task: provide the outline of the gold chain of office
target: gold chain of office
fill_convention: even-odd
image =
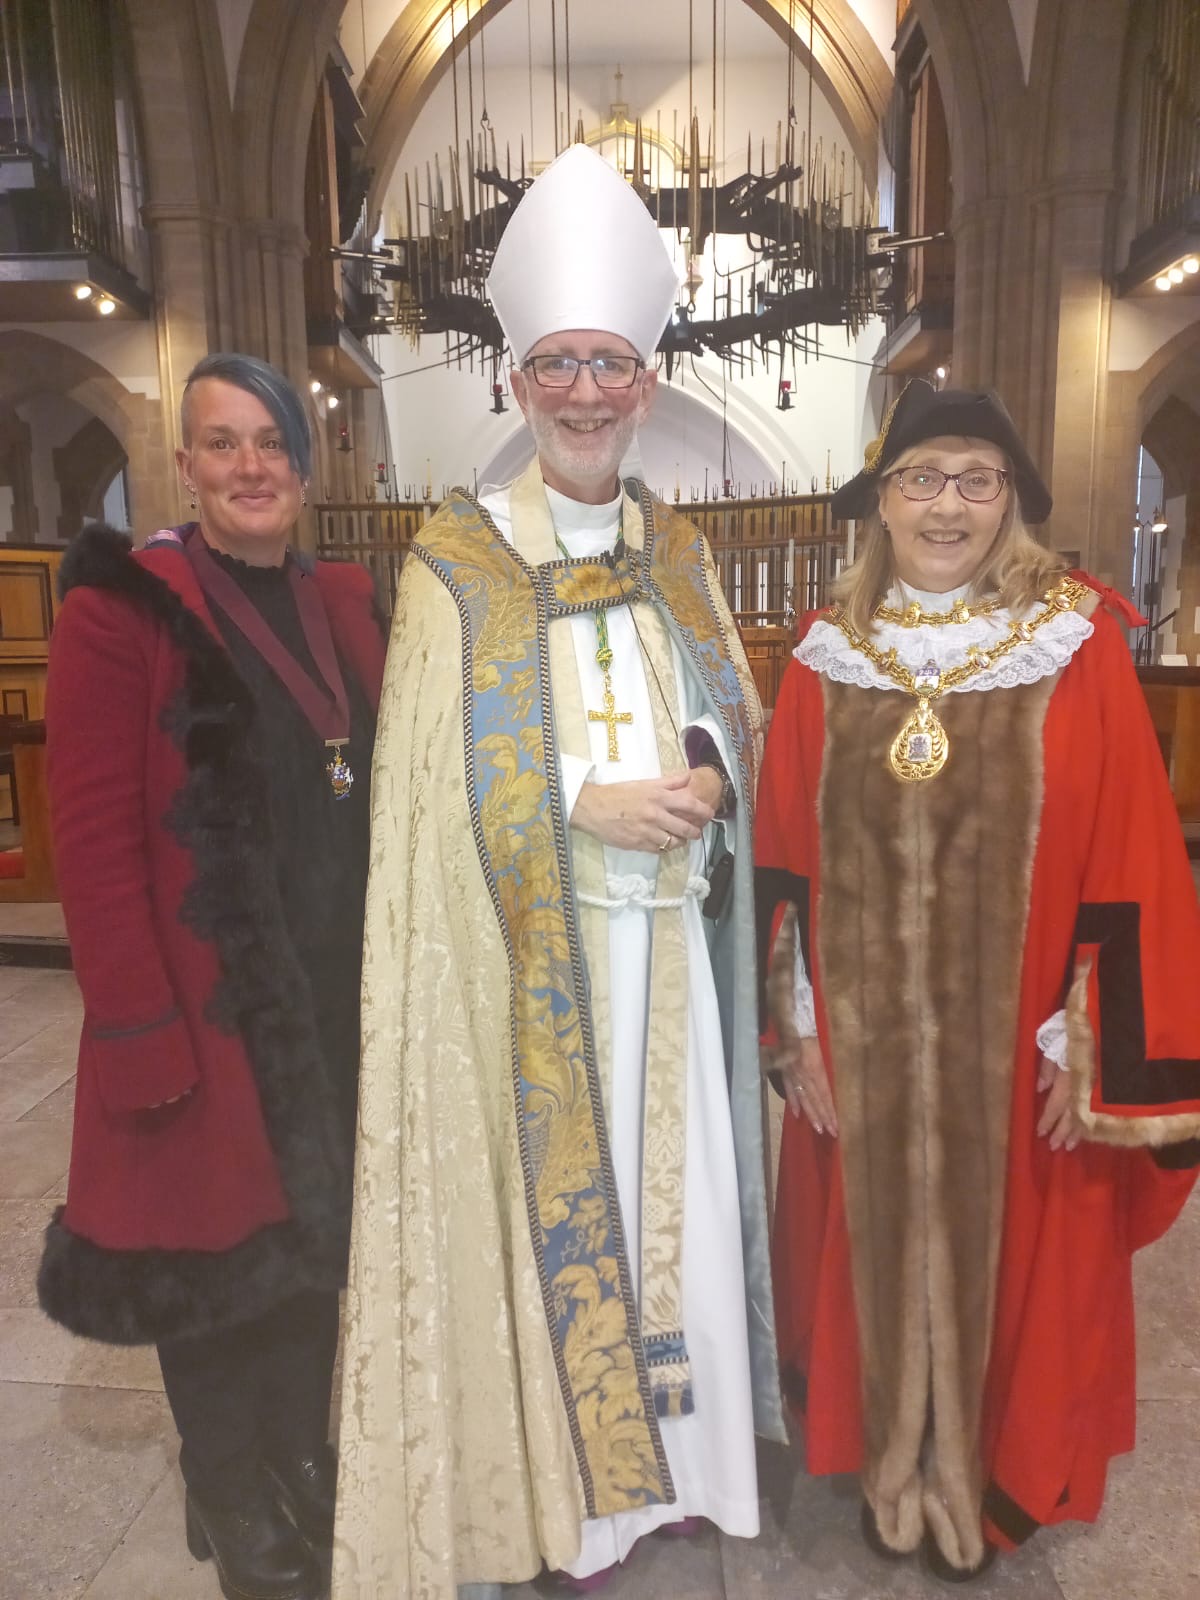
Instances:
[[[908,627],[927,625],[938,627],[942,626],[964,624],[977,617],[990,615],[999,609],[999,600],[995,598],[972,604],[960,597],[948,612],[934,612],[924,610],[919,601],[914,600],[905,608],[891,607],[882,602],[876,608],[873,614],[875,619]]]
[[[1045,609],[1033,619],[1010,621],[1008,634],[991,647],[968,646],[967,658],[961,665],[940,672],[932,662],[914,672],[899,661],[894,647],[883,651],[852,627],[840,605],[832,608],[829,620],[838,627],[853,649],[865,656],[879,672],[919,702],[899,731],[889,750],[889,763],[896,776],[905,782],[919,782],[933,777],[944,767],[949,754],[949,738],[932,705],[945,693],[956,688],[1032,641],[1038,631],[1056,616],[1075,610],[1089,592],[1087,585],[1066,576],[1041,598]]]

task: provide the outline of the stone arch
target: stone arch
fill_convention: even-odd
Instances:
[[[1200,319],[1183,328],[1151,355],[1135,375],[1139,382],[1138,426],[1139,434],[1144,434],[1153,417],[1168,400],[1174,397],[1194,411],[1200,412]]]
[[[1021,109],[1026,97],[1024,73],[1008,0],[914,0],[914,7],[930,49],[946,109],[956,210],[960,215],[1010,192],[1019,169]],[[1041,10],[1052,0],[1042,0]]]
[[[310,126],[325,62],[335,39],[345,0],[254,0],[239,61],[233,112],[239,160],[239,208],[246,279],[244,344],[281,367],[296,383],[302,383],[307,370],[307,340],[302,263],[308,247],[304,224],[304,176]]]
[[[1200,411],[1171,392],[1148,420],[1142,433],[1142,443],[1163,470],[1165,491],[1168,498],[1178,492],[1190,494],[1200,490]]]
[[[1200,321],[1182,329],[1150,355],[1139,369],[1107,373],[1107,399],[1103,429],[1098,433],[1096,453],[1100,466],[1095,487],[1096,499],[1107,508],[1095,546],[1092,564],[1100,575],[1125,587],[1131,532],[1131,485],[1135,482],[1137,453],[1155,419],[1172,397],[1200,415]]]
[[[1200,630],[1195,626],[1200,607],[1200,347],[1181,363],[1173,363],[1172,387],[1146,420],[1140,441],[1163,471],[1163,510],[1167,511],[1169,502],[1183,500],[1182,527],[1174,526],[1168,533],[1168,572],[1174,571],[1177,599],[1164,595],[1163,610],[1174,609],[1174,648],[1187,654],[1194,662],[1200,654]],[[1178,389],[1186,389],[1189,399],[1182,398]]]
[[[35,394],[59,394],[71,399],[103,422],[127,453],[139,427],[144,425],[145,397],[128,390],[114,375],[77,349],[45,335],[22,329],[0,331],[0,400],[17,407]]]
[[[0,330],[0,404],[16,408],[36,394],[61,395],[75,402],[104,425],[128,460],[131,501],[139,528],[151,529],[173,521],[175,463],[166,458],[161,443],[161,408],[159,403],[126,388],[113,374],[77,349],[42,334],[23,329]]]
[[[846,0],[811,0],[815,7],[815,39],[812,59],[808,53],[807,0],[793,34],[790,24],[788,0],[742,0],[786,41],[790,33],[797,57],[814,75],[838,116],[860,164],[873,183],[877,165],[878,132],[891,92],[892,76],[876,45]],[[362,100],[367,111],[367,146],[375,176],[370,203],[375,209],[421,109],[451,60],[446,0],[409,0],[379,47],[363,78]],[[509,0],[483,0],[459,36],[460,50],[506,6]]]
[[[1013,197],[1019,193],[1024,112],[1028,96],[1012,16],[1006,0],[915,0],[915,8],[929,46],[947,115],[953,197],[952,228],[955,246],[955,286],[953,360],[955,382],[968,387],[997,386],[1002,390],[1019,426],[1023,424],[1020,399],[1006,380],[1006,366],[1020,372],[1020,361],[1005,361],[1015,333],[1003,313],[1004,281],[1019,270],[1019,257],[1011,237]]]
[[[304,173],[309,132],[318,87],[347,0],[254,0],[239,61],[233,111],[239,155],[240,198],[244,215],[302,229]]]
[[[95,520],[101,516],[106,493],[117,474],[126,467],[128,458],[121,444],[102,420],[94,415],[81,426],[67,443],[54,451],[55,474],[59,487],[62,508],[57,528],[58,538],[69,538],[89,519]]]

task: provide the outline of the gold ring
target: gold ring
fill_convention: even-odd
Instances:
[[[668,832],[665,836],[663,841],[658,848],[660,853],[667,851],[670,847],[672,843],[672,835]]]

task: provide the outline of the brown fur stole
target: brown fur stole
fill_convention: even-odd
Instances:
[[[1028,686],[946,695],[936,707],[950,738],[950,758],[940,775],[921,783],[902,783],[888,766],[888,748],[912,706],[909,696],[824,681],[826,741],[820,797],[821,863],[818,945],[836,1096],[864,1384],[864,1488],[885,1541],[900,1551],[916,1548],[927,1522],[949,1561],[967,1567],[982,1557],[980,1421],[1000,1244],[1021,960],[1042,794],[1044,718],[1056,675]]]

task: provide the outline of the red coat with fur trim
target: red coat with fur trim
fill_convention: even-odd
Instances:
[[[1012,862],[1014,873],[1028,873],[1028,909],[1017,946],[1015,1048],[1007,1107],[993,1316],[987,1350],[979,1441],[985,1536],[1004,1548],[1019,1543],[1041,1524],[1097,1516],[1110,1456],[1133,1447],[1134,1434],[1133,1252],[1166,1230],[1190,1192],[1200,1122],[1200,914],[1162,761],[1124,639],[1110,616],[1097,612],[1093,630],[1052,686],[1042,721],[1030,860]],[[786,1113],[773,1251],[780,1353],[813,1472],[847,1472],[864,1468],[864,1356],[852,1274],[851,1225],[842,1145]],[[873,858],[829,860],[830,806],[863,804],[836,787],[828,762],[827,696],[822,676],[793,660],[785,676],[770,729],[759,793],[756,847],[761,945],[769,947],[788,903],[795,905],[814,989],[819,1039],[839,1107],[838,1059],[830,1037],[830,1008],[846,1001],[821,963],[834,926],[866,914],[883,891]],[[1037,1027],[1070,1001],[1091,1023],[1096,1059],[1074,1065],[1092,1128],[1074,1152],[1054,1152],[1034,1133],[1039,1113]],[[866,955],[861,1006],[875,1011],[885,1038],[891,953],[908,949],[902,927],[855,934]],[[989,876],[978,893],[981,921],[962,927],[951,917],[939,936],[982,951],[990,915],[1001,915],[1000,880]],[[990,747],[971,773],[968,794],[986,794],[996,763],[1018,764],[1022,750]],[[950,1144],[947,1159],[980,1187],[989,1180],[983,1149],[972,1162]],[[966,703],[1020,693],[1003,689],[939,700],[939,713],[980,714]],[[935,899],[952,891],[936,854],[925,863],[925,886]],[[903,721],[906,697],[863,688],[848,692],[890,704],[892,725]],[[868,1084],[868,1120],[891,1089],[879,1072]],[[976,752],[951,729],[951,763],[975,762]],[[975,978],[982,1014],[990,988],[986,961]],[[877,824],[866,814],[855,822],[860,840]]]
[[[53,635],[47,696],[48,768],[56,856],[73,959],[85,1003],[68,1200],[50,1229],[39,1288],[47,1312],[79,1332],[123,1343],[199,1332],[303,1288],[335,1284],[344,1272],[347,1165],[332,1136],[333,1113],[306,1065],[319,1047],[304,1007],[272,874],[266,798],[255,753],[253,704],[213,622],[184,549],[169,541],[135,552],[111,529],[90,529],[63,561],[64,603]],[[317,562],[312,567],[338,651],[374,708],[378,703],[385,647],[369,574],[350,564]]]

